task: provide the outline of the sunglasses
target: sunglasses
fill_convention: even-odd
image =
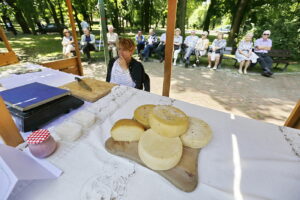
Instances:
[[[265,35],[271,35],[269,34],[262,34]]]

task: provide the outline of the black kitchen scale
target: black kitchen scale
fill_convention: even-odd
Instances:
[[[36,130],[40,128],[47,123],[62,115],[67,113],[83,105],[84,103],[85,102],[71,95],[67,95],[60,98],[44,104],[26,111],[21,111],[15,108],[7,106],[12,115],[14,116],[16,124],[20,131],[24,132]]]

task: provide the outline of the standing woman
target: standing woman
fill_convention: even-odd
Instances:
[[[143,65],[132,57],[135,51],[135,46],[134,42],[130,39],[124,38],[120,38],[117,44],[118,53],[119,57],[117,58],[113,58],[109,61],[106,80],[108,82],[135,88],[139,89],[143,89],[150,92],[150,81],[148,75],[145,73]]]
[[[235,54],[235,56],[238,62],[240,63],[239,68],[239,73],[242,74],[242,73],[247,74],[247,69],[249,66],[251,62],[256,64],[258,57],[254,52],[252,52],[253,47],[253,43],[252,41],[253,35],[252,33],[248,33],[240,43]],[[244,66],[244,70],[243,72],[243,68]]]
[[[66,57],[70,58],[72,55],[71,51],[75,51],[75,49],[73,45],[74,43],[73,37],[71,35],[69,30],[68,29],[64,29],[63,32],[64,37],[63,37],[62,41],[63,51],[63,55]]]
[[[210,47],[210,49],[208,55],[208,68],[211,68],[211,64],[213,60],[215,63],[213,69],[215,69],[216,70],[219,63],[221,54],[222,54],[224,49],[226,46],[226,41],[227,40],[223,39],[223,33],[220,33],[220,31],[217,35],[217,39],[215,39]]]
[[[178,56],[178,54],[179,54],[181,50],[181,46],[183,41],[183,37],[179,34],[181,34],[181,30],[178,28],[175,29],[174,44],[174,62],[173,64],[175,67]]]

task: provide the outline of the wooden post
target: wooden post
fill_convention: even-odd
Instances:
[[[101,19],[101,23],[102,35],[104,47],[104,53],[106,67],[108,65],[109,61],[108,43],[107,38],[107,27],[105,11],[104,4],[103,0],[99,0],[98,2],[100,14]]]
[[[300,99],[294,108],[292,112],[286,121],[284,125],[285,126],[293,128],[300,129]]]
[[[0,37],[3,41],[8,51],[11,52],[13,51],[10,45],[6,36],[2,27],[0,25]]]
[[[78,64],[79,71],[79,75],[83,76],[83,71],[81,63],[80,52],[78,42],[77,36],[75,23],[73,13],[72,5],[71,0],[66,0],[67,8],[68,6],[68,11],[70,22],[72,29],[72,34],[74,42],[76,54],[76,56]],[[79,23],[78,26],[80,25]]]
[[[2,27],[0,25],[0,37],[3,41],[8,51],[7,53],[0,53],[0,67],[12,64],[20,62],[19,61],[19,60],[15,53],[12,49],[6,36]]]
[[[14,122],[2,98],[0,96],[0,111],[1,115],[0,122],[0,137],[3,139],[4,143],[10,146],[16,147],[18,145],[24,142],[24,141],[22,137],[19,132],[19,131]]]
[[[172,59],[174,44],[174,35],[176,20],[177,0],[168,0],[168,8],[167,27],[166,37],[165,54],[164,74],[163,88],[162,95],[165,96],[169,96],[170,90],[171,77],[172,65]]]

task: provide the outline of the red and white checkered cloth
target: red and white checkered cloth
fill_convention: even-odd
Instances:
[[[32,132],[27,138],[27,143],[30,144],[39,144],[45,141],[49,138],[50,134],[50,132],[46,129],[39,129],[39,130]]]

